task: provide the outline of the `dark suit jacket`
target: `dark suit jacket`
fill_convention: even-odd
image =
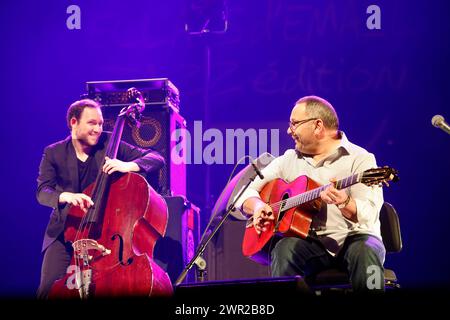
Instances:
[[[80,191],[77,160],[76,153],[71,140],[71,135],[64,140],[55,143],[46,147],[43,154],[39,169],[39,175],[37,181],[37,199],[40,204],[53,208],[45,233],[42,249],[44,251],[64,230],[65,221],[69,207],[67,204],[59,204],[59,197],[62,192],[71,192],[76,193]],[[154,151],[150,150],[144,150],[122,141],[119,146],[117,158],[123,161],[133,161],[137,163],[140,168],[140,173],[147,173],[154,170],[159,170],[164,164],[164,158]],[[94,156],[98,168],[101,168],[110,136],[110,133],[103,132],[98,143],[94,149]]]

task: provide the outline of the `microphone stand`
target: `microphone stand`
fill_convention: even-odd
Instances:
[[[204,270],[206,266],[205,260],[201,257],[205,251],[206,247],[217,232],[226,220],[230,214],[236,210],[235,205],[240,198],[249,186],[251,182],[255,179],[258,174],[256,172],[249,180],[248,182],[238,195],[233,202],[228,208],[226,212],[222,217],[211,233],[209,235],[205,241],[204,240],[197,250],[194,256],[186,266],[176,281],[175,286],[179,285],[184,279],[194,264],[196,264],[200,271],[200,278],[203,279]]]

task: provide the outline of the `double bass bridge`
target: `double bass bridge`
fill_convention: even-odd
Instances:
[[[85,260],[87,256],[87,260],[89,261],[93,258],[90,254],[89,256],[89,250],[92,250],[99,251],[103,257],[104,256],[111,254],[111,250],[98,243],[96,240],[90,239],[81,239],[74,242],[73,242],[72,246],[76,255],[80,258],[84,260]]]

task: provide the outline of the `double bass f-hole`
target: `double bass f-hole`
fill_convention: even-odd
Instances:
[[[123,262],[123,254],[124,248],[123,239],[121,235],[117,233],[112,236],[111,240],[114,240],[118,239],[119,241],[118,260],[122,266],[126,266],[130,265],[133,261],[133,258],[131,257],[127,259],[126,263]]]

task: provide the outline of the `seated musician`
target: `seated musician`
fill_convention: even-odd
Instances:
[[[291,276],[295,275],[312,276],[325,269],[335,267],[348,271],[349,276],[354,292],[368,292],[368,290],[384,290],[383,264],[385,256],[385,250],[381,237],[379,215],[383,202],[382,188],[377,186],[370,187],[360,183],[345,189],[339,190],[332,184],[319,194],[323,205],[312,221],[310,235],[304,239],[300,237],[284,237],[276,243],[271,251],[271,268],[272,276]],[[271,207],[260,199],[259,191],[270,181],[279,178],[289,182],[304,174],[320,184],[328,184],[335,179],[340,179],[376,167],[376,161],[374,155],[349,141],[343,132],[339,130],[339,121],[335,110],[329,102],[317,96],[306,96],[297,101],[291,113],[289,126],[287,131],[295,143],[295,150],[288,150],[262,170],[264,179],[256,178],[238,203],[246,214],[253,215],[253,225],[258,234],[267,230],[268,226],[274,222],[274,214]],[[373,281],[374,270],[378,272],[378,281]]]
[[[39,169],[39,175],[37,179],[37,198],[40,204],[53,208],[45,234],[42,248],[44,255],[42,265],[40,285],[37,294],[38,298],[46,298],[54,282],[66,274],[66,270],[70,263],[73,250],[70,244],[64,240],[64,227],[67,214],[70,205],[79,207],[85,211],[94,204],[91,198],[81,192],[95,180],[100,168],[106,173],[110,174],[114,172],[136,172],[145,173],[155,170],[159,170],[164,164],[164,159],[154,151],[148,150],[142,150],[124,142],[120,142],[117,159],[109,159],[104,156],[110,135],[103,131],[103,118],[100,106],[96,101],[85,99],[72,103],[67,112],[67,123],[71,132],[70,136],[45,148]]]

